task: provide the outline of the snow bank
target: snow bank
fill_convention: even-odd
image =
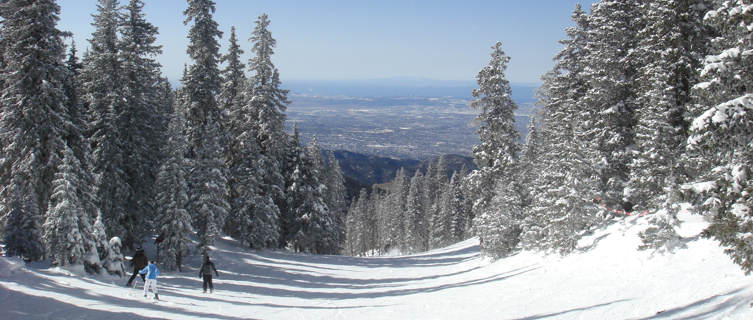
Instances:
[[[34,319],[154,318],[167,319],[543,319],[752,319],[753,284],[714,241],[697,237],[708,224],[702,217],[683,212],[679,217],[683,224],[680,231],[684,245],[669,251],[638,251],[640,231],[644,230],[650,217],[623,217],[583,238],[575,252],[567,256],[525,251],[495,262],[479,255],[478,239],[472,239],[444,248],[416,255],[361,258],[338,256],[299,255],[273,251],[250,251],[232,239],[219,239],[211,255],[221,275],[215,281],[216,293],[203,295],[197,273],[202,258],[198,254],[186,257],[183,272],[164,272],[159,281],[161,301],[155,303],[142,297],[140,279],[136,289],[122,287],[124,279],[105,276],[67,275],[55,269],[27,267],[18,259],[0,258],[0,308],[5,316]]]

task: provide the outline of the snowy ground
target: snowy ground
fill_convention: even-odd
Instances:
[[[695,237],[705,224],[699,217],[685,215],[683,233],[687,238],[686,247],[670,253],[636,251],[639,241],[636,233],[645,228],[645,218],[628,217],[599,231],[580,242],[584,250],[565,257],[526,251],[492,263],[479,256],[477,240],[473,239],[442,249],[418,255],[374,258],[299,255],[277,252],[248,252],[227,238],[218,242],[214,257],[221,277],[215,280],[216,293],[203,295],[197,270],[199,263],[198,257],[192,257],[184,273],[164,273],[159,282],[161,302],[143,298],[142,291],[123,287],[126,279],[106,276],[91,277],[65,269],[45,267],[41,265],[25,266],[18,259],[0,258],[0,319],[298,319],[753,319],[753,284],[714,242]]]

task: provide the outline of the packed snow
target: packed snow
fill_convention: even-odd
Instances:
[[[566,256],[525,251],[493,262],[479,255],[478,239],[472,239],[438,250],[407,256],[371,257],[319,256],[270,251],[249,251],[231,239],[220,239],[214,248],[213,259],[221,275],[215,279],[216,292],[203,294],[199,277],[200,256],[191,256],[182,272],[163,272],[159,279],[160,301],[143,297],[143,282],[137,278],[138,288],[123,287],[126,278],[87,275],[72,268],[59,268],[38,264],[25,265],[16,258],[0,258],[0,319],[365,319],[753,319],[753,284],[715,242],[697,236],[707,224],[700,216],[681,214],[683,242],[670,251],[637,251],[640,241],[637,234],[648,226],[646,217],[625,217],[583,238],[576,253]]]

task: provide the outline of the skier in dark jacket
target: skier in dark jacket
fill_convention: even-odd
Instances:
[[[133,281],[136,277],[140,270],[147,266],[148,260],[142,248],[138,248],[136,252],[131,260],[131,263],[133,267],[133,273],[126,285],[130,287],[133,283]],[[146,282],[144,274],[140,274],[143,281]]]
[[[213,292],[212,274],[211,273],[213,269],[218,278],[219,276],[217,270],[214,264],[210,259],[208,255],[207,255],[204,262],[201,267],[199,273],[199,277],[203,279],[203,291],[205,294],[208,286],[211,294]]]

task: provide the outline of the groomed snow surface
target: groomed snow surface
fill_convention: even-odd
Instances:
[[[700,216],[682,215],[685,247],[668,252],[637,251],[640,241],[636,233],[646,228],[646,217],[625,217],[580,241],[581,250],[566,257],[535,252],[524,252],[493,262],[480,256],[477,238],[419,255],[367,258],[302,255],[269,251],[249,251],[230,239],[218,240],[213,256],[221,277],[215,280],[215,294],[203,294],[198,276],[199,256],[190,257],[183,273],[165,272],[159,279],[160,301],[143,297],[141,279],[136,290],[124,287],[127,278],[87,275],[79,272],[37,264],[26,266],[16,258],[0,258],[0,319],[343,319],[753,319],[753,283],[723,252],[716,242],[696,237],[706,224]]]

